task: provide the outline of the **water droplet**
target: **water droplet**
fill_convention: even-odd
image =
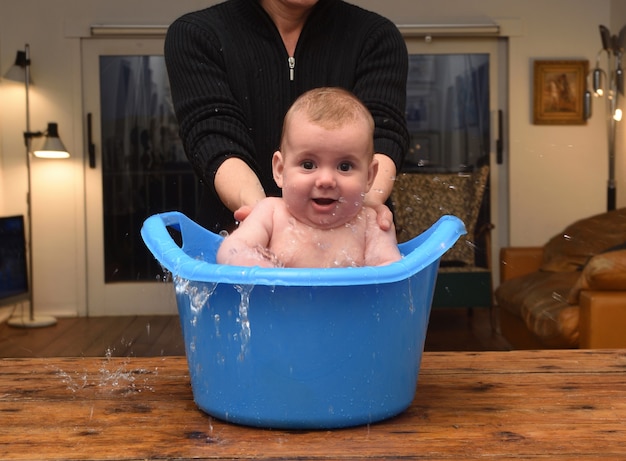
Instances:
[[[220,322],[220,318],[219,314],[215,314],[214,317],[214,321],[216,337],[220,337],[220,327],[219,329]]]

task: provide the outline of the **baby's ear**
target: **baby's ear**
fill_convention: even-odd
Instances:
[[[378,159],[374,157],[370,163],[368,170],[367,191],[369,191],[369,190],[373,184],[373,183],[378,171],[379,165]]]
[[[284,165],[283,156],[280,151],[276,151],[273,155],[272,160],[272,166],[273,176],[274,180],[279,188],[283,188],[283,175]]]

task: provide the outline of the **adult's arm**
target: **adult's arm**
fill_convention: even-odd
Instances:
[[[393,218],[390,210],[384,205],[391,193],[397,173],[401,167],[409,145],[409,135],[405,118],[407,77],[408,71],[408,54],[404,40],[396,26],[386,19],[382,19],[377,25],[363,45],[357,72],[357,78],[353,91],[361,99],[371,112],[375,122],[374,145],[379,167],[375,181],[364,202],[377,212],[377,221],[383,231],[389,230]]]
[[[400,170],[409,146],[409,135],[405,118],[408,65],[408,54],[403,37],[395,25],[382,17],[372,28],[361,48],[353,91],[369,109],[375,121],[374,144],[374,151],[391,159],[394,165],[385,167],[384,158],[377,179],[377,190],[383,192],[383,203],[390,194],[396,172]]]
[[[240,158],[232,157],[224,161],[217,170],[214,183],[216,191],[222,202],[233,212],[242,207],[252,207],[265,197],[263,188],[255,172],[244,162]]]
[[[231,210],[239,207],[237,195],[245,202],[258,194],[258,179],[254,180],[256,164],[252,156],[254,145],[249,135],[245,118],[238,102],[231,91],[219,40],[207,25],[191,15],[186,15],[172,23],[168,29],[165,44],[165,57],[175,111],[178,119],[180,134],[187,156],[197,176],[220,196]],[[231,176],[230,181],[226,181],[226,173],[235,169],[244,176]],[[222,168],[227,160],[239,160],[232,165]],[[222,179],[219,186],[214,182],[218,173]],[[249,186],[253,189],[241,192],[240,188]]]

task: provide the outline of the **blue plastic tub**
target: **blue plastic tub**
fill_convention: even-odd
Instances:
[[[174,277],[177,303],[184,337],[194,399],[199,408],[217,418],[240,424],[272,428],[307,429],[328,429],[372,423],[396,415],[408,407],[414,397],[438,266],[440,258],[466,230],[457,217],[444,216],[426,232],[399,246],[403,257],[401,261],[382,267],[311,269],[240,267],[215,264],[215,255],[223,237],[206,230],[177,211],[151,216],[144,223],[141,236],[154,256]],[[168,228],[181,231],[182,249],[171,236]]]

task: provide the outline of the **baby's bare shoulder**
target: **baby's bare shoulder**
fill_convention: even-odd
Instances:
[[[264,198],[255,205],[254,208],[275,208],[280,206],[283,204],[283,200],[281,198],[277,197],[268,197]]]

